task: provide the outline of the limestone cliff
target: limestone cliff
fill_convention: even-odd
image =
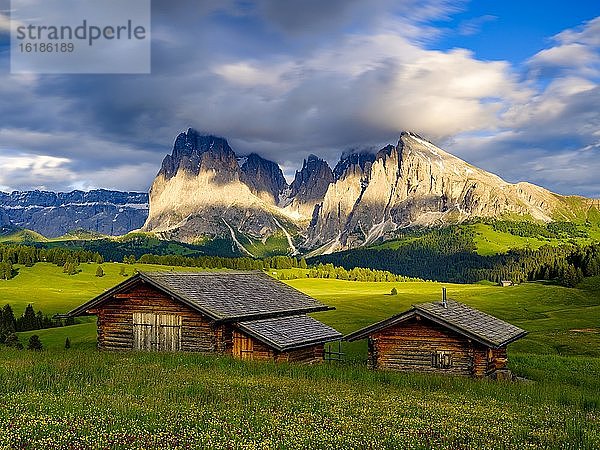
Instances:
[[[191,129],[177,137],[171,154],[166,156],[150,191],[150,212],[143,230],[156,232],[161,236],[190,242],[202,237],[218,237],[230,239],[243,254],[257,239],[264,243],[274,234],[285,235],[290,253],[298,246],[308,253],[323,253],[362,246],[395,237],[398,229],[410,226],[437,226],[477,218],[495,218],[522,216],[540,221],[569,220],[576,214],[569,199],[529,183],[511,184],[444,151],[414,133],[402,132],[396,145],[387,145],[376,153],[366,151],[344,154],[332,172],[327,162],[314,155],[308,156],[292,183],[288,186],[278,165],[255,154],[238,157],[224,138],[202,135]],[[594,201],[579,198],[578,203],[582,208],[593,207]]]
[[[432,226],[459,222],[472,217],[499,217],[509,214],[528,216],[541,221],[551,221],[554,212],[561,204],[561,197],[537,186],[527,183],[510,184],[495,175],[475,167],[440,149],[416,134],[403,132],[396,146],[389,145],[380,150],[371,161],[362,165],[345,162],[343,174],[328,189],[321,207],[309,231],[308,244],[310,248],[321,247],[321,253],[371,244],[376,240],[392,238],[398,228],[417,225]]]
[[[250,253],[244,248],[249,242],[239,242],[236,238],[244,236],[261,240],[282,231],[282,223],[290,223],[285,213],[275,206],[275,197],[285,186],[285,179],[276,165],[255,155],[250,155],[240,169],[237,157],[225,139],[213,136],[200,135],[197,131],[190,129],[185,133],[181,133],[177,138],[171,155],[167,155],[151,187],[149,216],[142,230],[154,232],[164,238],[193,242],[201,238],[228,238],[243,253]]]

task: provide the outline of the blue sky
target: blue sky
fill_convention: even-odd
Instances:
[[[492,60],[506,60],[516,64],[522,63],[534,54],[550,45],[552,36],[566,29],[572,28],[592,19],[600,14],[600,6],[595,1],[583,1],[569,2],[552,0],[548,1],[533,0],[525,1],[509,1],[481,0],[468,3],[465,8],[451,16],[447,21],[442,20],[435,22],[438,27],[449,27],[449,32],[438,43],[437,48],[448,49],[455,47],[467,48],[473,51],[477,58]]]
[[[279,163],[290,177],[310,152],[321,155],[334,165],[342,152],[349,149],[376,148],[396,141],[401,130],[413,130],[460,157],[513,182],[527,180],[560,193],[600,197],[600,10],[598,2],[511,1],[377,0],[284,1],[278,0],[206,0],[154,1],[152,5],[152,73],[148,75],[9,75],[7,0],[0,1],[0,190],[43,188],[57,190],[108,188],[146,191],[177,134],[189,127],[227,137],[235,151],[242,154],[254,151]]]

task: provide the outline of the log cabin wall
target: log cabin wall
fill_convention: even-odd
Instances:
[[[479,344],[473,345],[473,366],[472,375],[479,378],[486,376],[488,373],[488,368],[489,364],[488,357],[488,348]]]
[[[133,287],[129,292],[121,293],[89,312],[98,316],[98,348],[106,350],[130,350],[134,348],[134,331],[133,319],[134,313],[141,313],[181,317],[180,341],[178,348],[183,351],[190,351],[207,353],[218,351],[224,346],[227,339],[227,333],[223,330],[220,335],[213,326],[212,321],[190,308],[174,300],[150,285],[139,285]]]
[[[497,370],[502,370],[507,369],[508,356],[507,355],[507,347],[505,346],[495,349],[488,349],[488,365],[486,375],[490,374]]]
[[[376,332],[369,339],[369,363],[372,368],[377,368],[404,371],[414,371],[468,375],[484,376],[488,368],[486,348],[474,345],[468,338],[428,320],[415,318]]]
[[[228,355],[232,355],[233,345],[233,327],[229,324],[221,324],[223,325],[216,326],[214,331],[215,333],[216,347],[215,352]]]
[[[317,345],[291,350],[284,352],[278,354],[276,361],[296,362],[309,363],[316,363],[324,361],[324,344]]]
[[[279,351],[256,339],[238,330],[233,330],[233,336],[232,355],[237,358],[244,359],[261,360],[265,361],[269,360],[277,362],[294,362],[313,363],[323,361],[324,351],[324,345],[322,344],[309,346],[297,349],[286,351]]]

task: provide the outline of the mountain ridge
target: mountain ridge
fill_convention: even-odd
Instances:
[[[540,222],[597,220],[600,215],[600,199],[560,195],[528,182],[508,183],[498,176],[468,163],[436,146],[415,132],[401,132],[396,144],[388,144],[379,149],[360,149],[344,152],[332,169],[326,161],[312,153],[306,158],[291,183],[287,182],[279,165],[255,153],[238,155],[225,138],[200,132],[190,128],[176,137],[171,152],[165,156],[149,193],[111,191],[103,189],[57,193],[46,191],[0,192],[0,227],[29,229],[50,238],[59,237],[78,229],[106,235],[121,235],[137,230],[151,233],[160,238],[193,244],[212,240],[231,243],[231,253],[258,256],[268,254],[304,254],[309,256],[368,246],[396,238],[404,229],[417,226],[435,227],[481,219],[509,219]]]
[[[263,241],[283,231],[289,243],[288,250],[299,248],[307,254],[325,253],[369,245],[377,241],[391,239],[398,230],[413,226],[436,226],[478,218],[499,218],[509,216],[531,217],[535,221],[551,222],[557,214],[575,217],[579,214],[565,197],[527,182],[509,183],[496,175],[474,166],[439,148],[416,133],[402,132],[397,143],[386,145],[375,153],[365,150],[343,154],[333,171],[324,160],[313,154],[305,159],[293,182],[288,185],[277,164],[255,154],[239,158],[224,138],[200,135],[192,128],[177,137],[172,153],[164,158],[169,165],[174,158],[184,158],[174,174],[160,170],[151,189],[149,218],[142,230],[161,232],[173,239],[191,241],[201,236],[218,237],[230,236],[238,247],[243,245],[238,237]],[[577,197],[581,208],[600,208],[594,200]],[[187,153],[181,157],[182,147]]]
[[[76,190],[68,192],[56,192],[37,190],[26,191],[0,192],[0,225],[29,229],[50,238],[58,237],[79,228],[105,235],[121,235],[141,227],[146,220],[148,208],[148,194],[141,192],[127,192],[101,189],[86,191]]]

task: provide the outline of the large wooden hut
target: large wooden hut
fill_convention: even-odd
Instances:
[[[188,351],[226,354],[245,359],[315,362],[323,359],[324,343],[340,339],[342,335],[332,328],[307,315],[308,313],[333,309],[261,272],[140,272],[61,317],[96,315],[98,327],[98,348],[106,350]]]
[[[368,338],[368,360],[371,368],[405,371],[417,371],[509,379],[512,375],[507,367],[507,345],[512,342],[526,335],[526,331],[492,316],[458,302],[444,299],[440,302],[416,304],[409,310],[350,334],[344,338],[349,341]]]

